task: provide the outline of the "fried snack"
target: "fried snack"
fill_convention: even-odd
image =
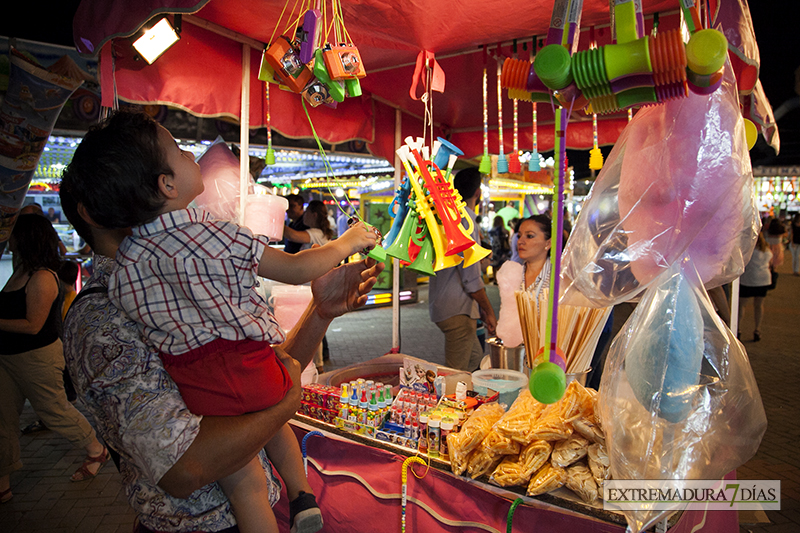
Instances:
[[[526,481],[535,472],[540,469],[543,464],[549,459],[552,450],[552,446],[549,442],[542,440],[537,440],[523,448],[519,455],[519,461],[527,475]]]
[[[575,431],[590,442],[595,443],[605,444],[605,437],[603,431],[596,425],[587,418],[580,418],[573,421],[572,424]]]
[[[559,402],[561,405],[561,416],[565,419],[573,419],[579,416],[590,417],[594,417],[595,398],[591,391],[576,381],[573,381],[568,385],[563,398]]]
[[[532,478],[528,486],[527,493],[528,496],[537,496],[554,490],[564,485],[567,477],[565,469],[558,467],[553,467],[551,463],[547,462],[542,467]]]
[[[521,447],[519,443],[501,435],[498,431],[492,429],[487,436],[478,447],[484,447],[493,454],[502,455],[515,455],[519,453]]]
[[[586,456],[588,452],[589,441],[581,436],[573,434],[568,439],[558,442],[554,445],[551,457],[551,461],[554,466],[565,468]]]
[[[525,465],[521,463],[518,456],[506,456],[495,469],[490,478],[490,481],[499,486],[504,487],[523,485],[527,483],[532,473],[525,470]]]
[[[495,425],[495,429],[503,436],[507,437],[516,441],[523,445],[527,445],[530,441],[526,440],[532,425],[546,406],[533,398],[528,388],[524,387],[517,398],[509,409]]]
[[[575,493],[586,503],[593,503],[598,497],[598,488],[590,470],[585,463],[581,462],[573,465],[566,469],[566,486]]]
[[[528,442],[539,440],[553,441],[566,439],[572,434],[573,430],[572,426],[569,420],[565,420],[561,415],[561,405],[559,401],[546,407],[537,421],[532,425],[530,433],[527,436]]]
[[[485,438],[490,432],[492,427],[501,417],[504,413],[503,408],[495,402],[480,405],[466,421],[459,433],[450,433],[447,438],[452,472],[458,475],[462,474],[468,465],[468,457]]]
[[[468,457],[467,472],[472,479],[474,479],[493,471],[503,459],[503,455],[492,452],[488,446],[484,446],[482,442],[475,451]]]
[[[599,489],[602,489],[604,481],[609,478],[609,468],[610,464],[608,456],[604,446],[599,443],[596,443],[589,446],[588,451],[588,464],[593,477]]]

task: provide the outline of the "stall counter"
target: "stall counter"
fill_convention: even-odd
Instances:
[[[406,530],[420,532],[481,531],[502,533],[507,531],[507,516],[513,502],[520,497],[524,501],[515,510],[510,531],[519,533],[535,531],[625,533],[625,520],[620,514],[588,507],[547,495],[531,498],[512,491],[452,474],[445,462],[433,460],[429,469],[417,463],[408,473],[406,517]],[[290,423],[300,442],[312,431],[322,432],[306,439],[305,450],[308,460],[308,477],[324,516],[326,532],[400,531],[402,486],[401,475],[403,462],[414,454],[411,450],[345,432],[325,423],[298,414]],[[686,511],[672,516],[665,527],[661,524],[648,531],[721,533],[739,530],[737,512],[715,511]],[[275,509],[279,524],[288,524],[288,504],[285,490]]]

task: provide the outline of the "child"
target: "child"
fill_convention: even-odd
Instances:
[[[162,358],[191,412],[207,415],[233,415],[264,409],[278,403],[291,385],[291,379],[269,344],[283,342],[283,333],[255,289],[258,275],[291,284],[305,283],[320,276],[357,251],[375,245],[376,235],[362,223],[356,224],[339,239],[317,248],[291,255],[268,246],[268,237],[253,235],[249,230],[232,223],[217,221],[203,211],[186,208],[203,190],[202,177],[192,154],[181,150],[167,130],[142,113],[119,112],[85,136],[63,178],[86,189],[85,202],[78,206],[92,222],[108,228],[132,227],[132,236],[123,241],[117,254],[118,267],[109,282],[109,298],[141,325],[144,333],[162,353]],[[290,496],[291,531],[314,532],[322,528],[322,518],[304,474],[299,446],[291,429],[286,424],[265,448],[285,482]],[[265,477],[256,457],[246,467],[218,482],[231,503],[240,531],[278,531],[268,500]]]

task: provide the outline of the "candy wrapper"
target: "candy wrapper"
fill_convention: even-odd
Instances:
[[[706,287],[724,284],[740,275],[749,259],[760,225],[752,194],[752,172],[734,78],[728,63],[720,90],[706,96],[690,93],[687,97],[640,109],[618,139],[583,208],[568,241],[561,272],[565,287],[561,303],[604,307],[632,299],[688,252]]]
[[[598,404],[605,434],[611,476],[615,479],[657,480],[662,479],[682,480],[719,479],[751,458],[757,450],[766,429],[766,418],[756,382],[743,347],[717,315],[689,258],[676,263],[647,289],[637,307],[610,348],[604,370]],[[673,511],[623,510],[632,531],[641,531]]]

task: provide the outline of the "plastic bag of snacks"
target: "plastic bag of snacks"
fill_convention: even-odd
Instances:
[[[596,483],[588,466],[583,461],[569,466],[566,470],[566,479],[565,483],[567,487],[575,493],[586,503],[590,504],[598,499],[598,488]]]
[[[567,477],[566,472],[563,468],[554,466],[548,461],[535,473],[531,479],[527,489],[527,495],[532,496],[541,495],[559,488],[565,484]]]
[[[544,440],[537,440],[522,449],[518,456],[507,456],[497,467],[489,480],[502,487],[525,485],[534,473],[545,464],[550,456],[552,445]]]
[[[568,439],[557,442],[553,448],[552,453],[551,460],[554,466],[558,466],[563,468],[571,465],[584,457],[588,454],[589,441],[581,436],[573,434]]]
[[[528,387],[524,387],[520,392],[517,398],[495,427],[496,431],[501,435],[509,438],[524,445],[530,443],[529,436],[532,426],[546,406],[533,398]]]
[[[452,470],[455,474],[460,475],[466,470],[469,454],[478,447],[491,430],[493,426],[502,416],[505,412],[499,404],[495,402],[480,405],[466,421],[458,433],[450,433],[447,438]]]

